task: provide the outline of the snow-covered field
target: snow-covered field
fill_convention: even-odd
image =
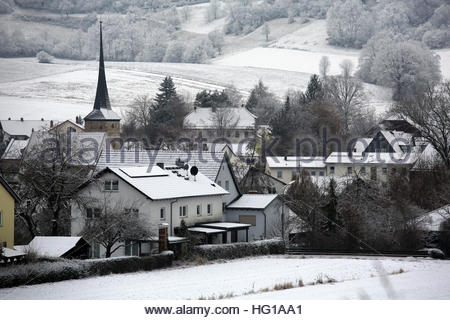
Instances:
[[[383,258],[313,257],[303,258],[296,256],[266,256],[268,257],[249,258],[192,267],[177,268],[148,272],[108,276],[7,289],[0,290],[0,299],[183,299],[209,298],[230,295],[236,298],[325,299],[334,299],[351,298],[356,299],[369,298],[384,299],[388,298],[427,299],[450,299],[450,261],[441,261],[425,259],[403,258]],[[297,284],[301,279],[305,286],[281,291],[271,291],[275,285],[290,283]],[[319,279],[335,279],[335,283],[311,285]],[[253,295],[250,293],[266,290],[270,291]]]
[[[16,119],[23,117],[27,119],[39,119],[43,117],[47,119],[61,120],[81,115],[85,115],[90,111],[95,95],[98,67],[96,61],[81,61],[57,60],[51,64],[39,64],[34,58],[18,58],[16,59],[0,59],[0,118],[5,119],[9,117]],[[309,75],[305,73],[291,72],[259,68],[240,68],[242,67],[191,64],[106,62],[106,71],[109,93],[113,107],[119,113],[128,107],[135,97],[142,95],[154,96],[160,83],[167,74],[172,76],[179,92],[189,100],[193,100],[197,92],[205,89],[209,90],[222,89],[229,85],[233,85],[239,89],[244,98],[248,96],[250,90],[260,79],[282,98],[289,88],[304,88],[309,80]]]
[[[214,62],[215,64],[232,66],[251,67],[261,67],[289,71],[304,72],[312,74],[319,74],[319,63],[322,56],[326,54],[329,58],[331,63],[330,70],[330,74],[339,74],[340,72],[339,64],[344,60],[351,60],[356,67],[358,64],[358,55],[352,54],[333,54],[325,53],[322,55],[314,52],[290,49],[268,48],[255,48],[248,51],[242,52],[219,59]]]

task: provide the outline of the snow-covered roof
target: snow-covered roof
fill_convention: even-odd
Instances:
[[[76,246],[76,244],[80,241],[81,237],[59,236],[37,236],[28,244],[29,249],[36,251],[39,255],[49,257],[60,257]]]
[[[413,164],[417,160],[418,154],[414,153],[360,153],[354,153],[350,154],[346,152],[334,152],[329,155],[325,161],[326,164],[406,164]]]
[[[111,109],[101,108],[99,109],[95,109],[90,112],[84,119],[84,120],[93,121],[109,121],[114,120],[112,121],[117,121],[121,120],[121,117]]]
[[[403,152],[401,148],[401,146],[405,146],[412,145],[412,134],[399,131],[380,130],[381,134],[385,137],[388,142],[392,147],[396,153],[401,153]]]
[[[354,146],[355,151],[356,153],[360,153],[364,152],[373,140],[373,138],[359,138],[356,142]]]
[[[179,160],[192,166],[197,166],[200,172],[214,182],[224,160],[224,151],[214,152],[184,151],[166,151],[162,150],[128,151],[106,150],[104,149],[101,153],[96,170],[100,171],[107,167],[114,168],[132,166],[143,166],[147,167],[151,164],[163,163],[165,167],[176,167],[178,159]]]
[[[239,223],[227,222],[219,222],[215,223],[209,223],[201,224],[201,227],[214,228],[220,229],[224,230],[223,229],[229,230],[227,229],[234,229],[247,228],[253,226],[250,224]]]
[[[251,155],[251,151],[248,150],[248,145],[249,145],[246,141],[245,143],[240,143],[236,144],[232,143],[224,144],[217,143],[219,144],[209,144],[209,147],[210,151],[214,152],[214,151],[218,152],[225,151],[227,146],[236,156],[240,157],[249,156]]]
[[[325,168],[326,166],[324,157],[301,157],[289,156],[285,157],[279,156],[273,156],[271,157],[266,157],[267,163],[270,168]]]
[[[431,169],[437,164],[438,164],[441,159],[438,153],[434,147],[430,144],[428,144],[418,158],[414,165],[412,169],[413,171],[417,171]]]
[[[277,194],[243,194],[240,198],[228,205],[227,208],[232,209],[265,209],[271,202],[275,200],[278,196]]]
[[[141,166],[139,167],[108,168],[105,170],[110,170],[119,177],[148,197],[153,200],[157,200],[203,196],[215,196],[228,194],[228,192],[199,172],[195,178],[189,174],[188,179],[185,179],[186,174],[186,170],[181,169],[177,170],[166,170],[154,165],[148,173],[148,167]]]
[[[23,251],[10,249],[10,248],[5,247],[1,249],[3,250],[1,254],[1,255],[6,258],[16,258],[24,256],[25,254]]]
[[[191,232],[208,233],[206,234],[222,233],[226,231],[224,230],[211,228],[201,227],[192,227],[187,229]]]
[[[21,159],[23,154],[23,150],[27,147],[29,139],[25,140],[18,140],[13,138],[10,141],[1,158],[1,159],[6,160],[19,160]]]
[[[105,143],[106,137],[106,133],[100,132],[72,132],[70,136],[72,154],[70,161],[73,165],[95,165],[97,162]],[[26,156],[33,156],[35,152],[42,152],[42,147],[47,138],[51,147],[53,146],[54,140],[59,136],[46,131],[34,131],[30,139],[25,152]]]
[[[24,136],[31,137],[32,132],[50,128],[50,120],[0,120],[0,123],[2,130],[11,136]]]
[[[184,118],[184,126],[188,128],[203,129],[209,129],[216,128],[217,126],[214,115],[213,108],[196,108]],[[236,123],[235,128],[242,129],[253,128],[255,124],[256,116],[254,115],[244,107],[238,108],[217,108],[215,112],[223,112],[225,109],[232,114],[227,116],[232,124]]]
[[[442,226],[445,221],[450,220],[450,204],[430,212],[418,218],[417,221],[419,224],[421,230],[432,231],[442,231]]]

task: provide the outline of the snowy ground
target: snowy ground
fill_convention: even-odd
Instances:
[[[108,276],[0,290],[0,300],[7,299],[192,299],[217,297],[232,294],[235,298],[326,299],[336,299],[347,298],[360,299],[365,298],[450,299],[450,261],[407,258],[382,258],[314,257],[302,258],[297,256],[250,258],[193,267],[177,268],[148,272]],[[275,285],[290,282],[296,285],[300,279],[304,282],[304,287],[278,291],[273,291],[253,295],[249,293],[273,289]],[[310,284],[320,279],[326,280],[330,278],[338,281],[331,284]],[[394,274],[387,277],[381,277],[388,274]]]
[[[181,29],[187,31],[200,34],[206,34],[217,29],[220,30],[222,29],[225,23],[226,18],[217,19],[211,22],[207,22],[206,17],[207,11],[209,7],[209,3],[202,3],[188,6],[190,15],[189,20],[181,24]],[[178,9],[181,13],[183,7],[179,7]]]
[[[97,61],[81,61],[57,60],[51,64],[38,64],[34,58],[18,58],[16,59],[0,59],[0,119],[14,118],[37,119],[41,118],[59,120],[74,118],[78,115],[85,115],[90,111],[94,99],[97,79]],[[154,96],[160,83],[167,74],[172,76],[179,92],[189,100],[193,100],[197,92],[204,89],[210,90],[221,89],[229,85],[235,85],[246,99],[250,90],[260,79],[282,98],[289,88],[299,88],[304,89],[309,79],[309,75],[305,73],[291,72],[259,68],[240,68],[242,67],[190,64],[106,62],[106,71],[109,93],[113,107],[120,114],[139,95]]]

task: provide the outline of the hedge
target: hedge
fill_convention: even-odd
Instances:
[[[203,245],[194,247],[193,252],[194,257],[201,257],[208,260],[225,259],[233,259],[251,256],[261,255],[284,254],[285,252],[285,246],[283,241],[278,239],[273,239],[269,240],[264,240],[246,243],[218,244],[220,245]]]
[[[0,268],[0,288],[5,288],[23,285],[29,285],[61,281],[113,274],[127,273],[141,271],[149,271],[166,267],[171,266],[173,259],[173,254],[166,254],[154,255],[146,257],[125,257],[104,259],[76,260],[59,259],[53,262],[45,261],[21,265],[11,265],[6,267]]]

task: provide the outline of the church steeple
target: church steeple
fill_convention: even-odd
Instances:
[[[105,71],[103,48],[102,22],[100,20],[100,45],[99,68],[97,88],[95,100],[93,110],[84,118],[86,125],[88,131],[93,131],[104,130],[106,125],[102,124],[93,124],[93,122],[98,122],[113,121],[115,122],[120,121],[120,117],[112,110],[109,98],[106,80]],[[118,129],[119,125],[114,123],[110,123],[111,128]]]
[[[96,96],[94,104],[94,110],[104,108],[111,110],[111,107],[108,92],[105,73],[104,60],[103,50],[102,29],[102,21],[100,21],[100,47],[99,66],[99,70],[97,88]]]

